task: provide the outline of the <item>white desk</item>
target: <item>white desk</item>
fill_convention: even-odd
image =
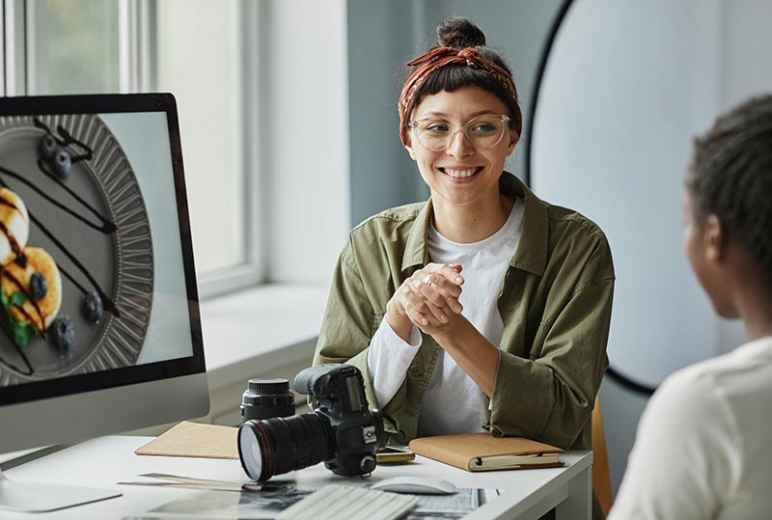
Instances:
[[[92,440],[6,471],[9,477],[18,481],[41,481],[118,489],[123,493],[122,497],[46,514],[23,514],[0,511],[2,520],[95,519],[121,519],[126,516],[140,515],[166,503],[201,491],[156,488],[144,486],[116,486],[115,482],[144,480],[138,474],[155,472],[229,481],[247,481],[238,460],[220,460],[141,456],[134,455],[133,450],[149,441],[151,437],[109,436]],[[569,452],[562,457],[567,464],[565,468],[481,473],[470,473],[421,457],[414,464],[395,466],[378,466],[369,482],[401,474],[431,476],[446,479],[459,487],[496,488],[503,490],[502,496],[486,504],[467,517],[473,519],[508,518],[535,519],[555,507],[558,520],[591,520],[591,452]],[[300,488],[304,482],[315,487],[331,482],[359,484],[362,479],[343,479],[319,465],[294,473]]]

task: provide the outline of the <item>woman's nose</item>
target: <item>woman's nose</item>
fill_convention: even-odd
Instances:
[[[450,156],[457,157],[463,157],[471,155],[474,153],[474,149],[473,145],[468,138],[463,130],[459,129],[451,137],[448,145],[447,152]]]

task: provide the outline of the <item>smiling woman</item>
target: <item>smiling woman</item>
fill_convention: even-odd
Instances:
[[[401,141],[431,191],[429,201],[389,209],[366,220],[351,232],[349,243],[339,257],[314,362],[348,362],[359,367],[365,377],[368,400],[392,419],[386,430],[403,443],[419,435],[489,430],[495,435],[521,435],[569,448],[590,449],[590,414],[607,361],[605,352],[614,282],[611,254],[603,232],[583,215],[541,201],[504,168],[506,158],[515,150],[523,127],[516,86],[504,61],[485,45],[484,33],[465,19],[449,19],[438,28],[439,44],[413,61],[399,101]]]

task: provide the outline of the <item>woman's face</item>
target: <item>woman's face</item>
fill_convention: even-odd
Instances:
[[[510,130],[507,124],[502,139],[491,148],[476,147],[460,129],[471,120],[483,115],[507,115],[506,105],[495,95],[478,87],[466,87],[453,92],[442,91],[425,97],[413,112],[411,121],[435,121],[448,126],[452,134],[446,148],[439,151],[428,150],[416,137],[415,129],[410,131],[410,141],[406,148],[417,164],[422,177],[430,188],[434,200],[456,205],[466,205],[483,202],[490,203],[499,197],[498,182],[503,170],[506,158],[514,151],[518,136]]]
[[[708,296],[716,313],[723,318],[738,318],[738,313],[732,301],[729,289],[727,285],[727,278],[722,259],[724,246],[719,221],[714,215],[699,220],[695,218],[694,203],[688,188],[684,195],[683,203],[684,221],[684,247],[686,255],[698,281]]]

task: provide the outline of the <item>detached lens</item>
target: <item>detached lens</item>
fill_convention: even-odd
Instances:
[[[247,390],[242,395],[241,411],[242,421],[265,419],[277,417],[288,417],[294,415],[295,411],[293,394],[289,391],[289,383],[287,379],[277,378],[273,379],[249,379]]]

